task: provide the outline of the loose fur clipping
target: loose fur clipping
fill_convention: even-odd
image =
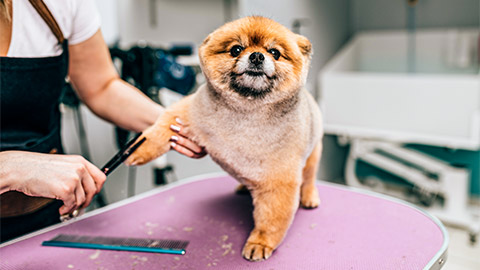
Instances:
[[[292,221],[299,204],[306,208],[316,208],[320,202],[315,183],[315,179],[322,148],[321,139],[323,134],[319,108],[311,95],[303,88],[307,76],[312,50],[310,42],[304,37],[296,34],[271,19],[255,16],[240,19],[226,24],[209,35],[199,47],[199,57],[207,82],[194,93],[168,108],[143,134],[148,140],[129,157],[127,164],[143,164],[167,152],[170,148],[169,140],[173,133],[169,128],[178,116],[184,124],[184,130],[189,138],[205,148],[214,161],[250,191],[254,206],[253,215],[255,226],[247,240],[242,253],[244,258],[253,261],[267,260],[282,241]]]

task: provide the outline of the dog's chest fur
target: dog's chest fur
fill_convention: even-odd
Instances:
[[[205,147],[214,161],[219,164],[222,168],[241,182],[246,179],[251,180],[261,179],[267,165],[272,158],[277,158],[286,149],[290,149],[288,154],[302,156],[303,162],[311,151],[320,134],[309,103],[304,96],[299,95],[282,106],[269,107],[265,106],[256,110],[242,111],[234,110],[230,107],[215,100],[209,92],[205,84],[197,92],[191,105],[189,113],[191,134],[196,142]]]

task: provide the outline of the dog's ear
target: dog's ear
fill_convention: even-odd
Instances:
[[[312,55],[312,46],[309,40],[305,37],[301,35],[297,35],[297,44],[299,47],[301,52],[304,56],[309,57]]]
[[[200,45],[198,49],[198,53],[199,53],[200,60],[202,60],[203,56],[203,50],[205,46],[206,46],[209,41],[211,37],[211,35],[208,35]]]
[[[204,40],[201,45],[202,46],[206,45],[209,41],[211,37],[211,34],[209,34]]]
[[[204,62],[203,64],[204,58],[204,56],[205,48],[209,42],[211,38],[211,34],[209,34],[200,45],[198,48],[198,54],[200,62],[200,65],[202,68],[203,71]]]

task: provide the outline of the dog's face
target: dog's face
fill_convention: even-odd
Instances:
[[[295,34],[283,26],[272,20],[262,17],[247,17],[226,24],[209,35],[199,48],[199,55],[203,71],[211,87],[222,96],[241,101],[250,100],[260,100],[266,102],[272,102],[290,97],[302,87],[306,79],[311,53],[311,44],[305,37]]]

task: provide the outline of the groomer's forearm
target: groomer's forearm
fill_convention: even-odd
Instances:
[[[10,167],[5,165],[7,160],[8,160],[9,151],[2,151],[4,152],[0,152],[0,194],[2,194],[12,189],[11,187],[15,177],[19,177],[18,176],[16,171],[11,169]]]
[[[93,97],[84,101],[91,110],[100,117],[123,128],[137,132],[142,131],[154,123],[157,118],[164,110],[161,106],[154,102],[137,89],[119,78],[113,78]]]
[[[113,65],[108,48],[104,41],[100,29],[94,35],[85,41],[74,45],[69,45],[69,74],[70,80],[83,102],[98,116],[123,128],[134,131],[141,131],[153,124],[162,111],[162,108],[140,92],[139,90],[128,84],[120,79]]]

